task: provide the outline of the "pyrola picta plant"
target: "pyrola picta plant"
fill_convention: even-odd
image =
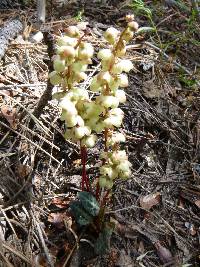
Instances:
[[[65,138],[80,145],[82,164],[82,191],[87,191],[93,194],[98,200],[103,198],[102,194],[109,192],[117,178],[126,179],[131,176],[131,164],[125,150],[120,150],[120,143],[126,140],[125,135],[118,130],[122,124],[124,113],[119,105],[126,102],[126,96],[124,89],[129,85],[127,74],[133,67],[132,61],[124,58],[126,53],[126,45],[133,38],[134,34],[138,29],[138,25],[133,15],[126,15],[126,21],[127,25],[122,32],[112,27],[108,28],[104,33],[104,37],[107,42],[107,48],[99,50],[97,57],[101,62],[101,67],[98,73],[92,78],[90,86],[90,91],[94,92],[92,98],[89,92],[85,89],[79,86],[79,83],[87,79],[87,66],[92,63],[92,58],[94,54],[94,49],[91,43],[84,41],[86,33],[75,26],[69,26],[66,30],[66,35],[58,38],[56,55],[53,59],[54,71],[49,74],[49,79],[53,85],[59,85],[62,90],[53,96],[59,101],[59,105],[61,109],[61,120],[63,120],[66,126],[66,130],[64,134]],[[87,149],[94,147],[97,140],[97,135],[102,134],[104,141],[104,149],[99,155],[102,163],[99,170],[99,176],[96,182],[96,188],[91,188],[91,184],[86,173],[86,161]]]

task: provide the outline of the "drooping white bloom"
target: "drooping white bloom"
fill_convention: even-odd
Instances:
[[[68,27],[67,27],[65,31],[68,36],[71,37],[75,37],[76,38],[80,36],[80,32],[78,28],[75,26],[70,26]]]
[[[96,99],[97,103],[99,103],[106,108],[110,108],[109,107],[113,108],[117,108],[119,104],[119,99],[116,97],[115,96],[101,95],[102,96],[98,96]]]
[[[68,36],[61,36],[63,37],[59,37],[57,41],[57,45],[60,46],[73,46],[73,47],[77,44],[77,40],[76,38],[72,38]]]
[[[94,53],[94,49],[92,45],[89,43],[81,43],[79,47],[78,54],[79,59],[83,60],[87,60],[87,59],[92,57]]]
[[[67,97],[64,97],[61,101],[59,105],[60,105],[60,107],[66,111],[69,116],[72,115],[77,115],[77,110],[74,103],[70,101]]]
[[[74,58],[76,53],[75,49],[71,46],[67,45],[69,46],[61,46],[57,48],[57,54],[58,54],[63,58],[61,59]]]
[[[120,65],[121,63],[122,69],[124,72],[129,72],[132,68],[133,70],[133,65],[131,61],[129,60],[128,60],[124,59],[126,60],[121,60]]]
[[[115,94],[115,97],[118,99],[119,103],[125,103],[126,101],[126,95],[124,91],[122,90],[117,90]]]
[[[104,38],[111,44],[114,44],[117,40],[118,34],[119,36],[119,31],[116,29],[112,27],[111,27],[107,29],[104,34]]]
[[[116,144],[116,143],[125,142],[126,138],[125,138],[124,134],[117,132],[119,133],[113,133],[109,138],[108,136],[107,145],[112,145],[112,146]]]
[[[110,60],[114,57],[111,50],[109,49],[102,49],[98,52],[97,56],[98,58],[104,61]]]
[[[77,124],[78,118],[77,119],[78,116],[77,115],[73,115],[71,116],[67,115],[65,120],[67,127],[71,127],[70,128],[75,126]]]
[[[94,147],[97,139],[97,136],[93,134],[92,134],[88,136],[83,139],[83,144],[87,146],[86,147],[90,148]]]
[[[86,62],[81,61],[77,61],[73,63],[72,62],[71,69],[72,70],[75,72],[83,72],[87,70],[87,64],[84,63]]]
[[[84,137],[85,133],[85,128],[83,127],[75,127],[74,132],[76,138],[78,139],[82,139]]]
[[[119,79],[119,86],[124,88],[125,87],[129,86],[128,85],[128,78],[126,74],[120,74]]]

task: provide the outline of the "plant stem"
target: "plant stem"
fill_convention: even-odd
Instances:
[[[86,167],[87,153],[86,148],[85,146],[81,146],[80,148],[81,154],[82,172],[82,179],[81,188],[83,192],[85,189],[85,185],[86,187],[86,189],[89,193],[90,189],[89,182],[86,172]]]

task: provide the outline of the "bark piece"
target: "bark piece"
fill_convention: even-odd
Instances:
[[[16,37],[22,30],[23,28],[23,26],[20,20],[16,19],[13,19],[4,25],[3,28],[0,29],[0,60],[5,54],[5,52],[8,47],[9,43],[9,41]]]

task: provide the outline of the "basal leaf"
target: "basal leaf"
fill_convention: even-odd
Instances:
[[[88,214],[79,201],[73,201],[70,205],[71,211],[75,218],[77,223],[81,225],[88,225],[92,222],[93,218],[92,216]]]
[[[80,192],[79,191],[78,196],[80,200],[81,204],[88,213],[93,216],[97,216],[99,212],[100,209],[99,204],[96,199],[91,193],[87,192],[83,191],[85,192]]]

